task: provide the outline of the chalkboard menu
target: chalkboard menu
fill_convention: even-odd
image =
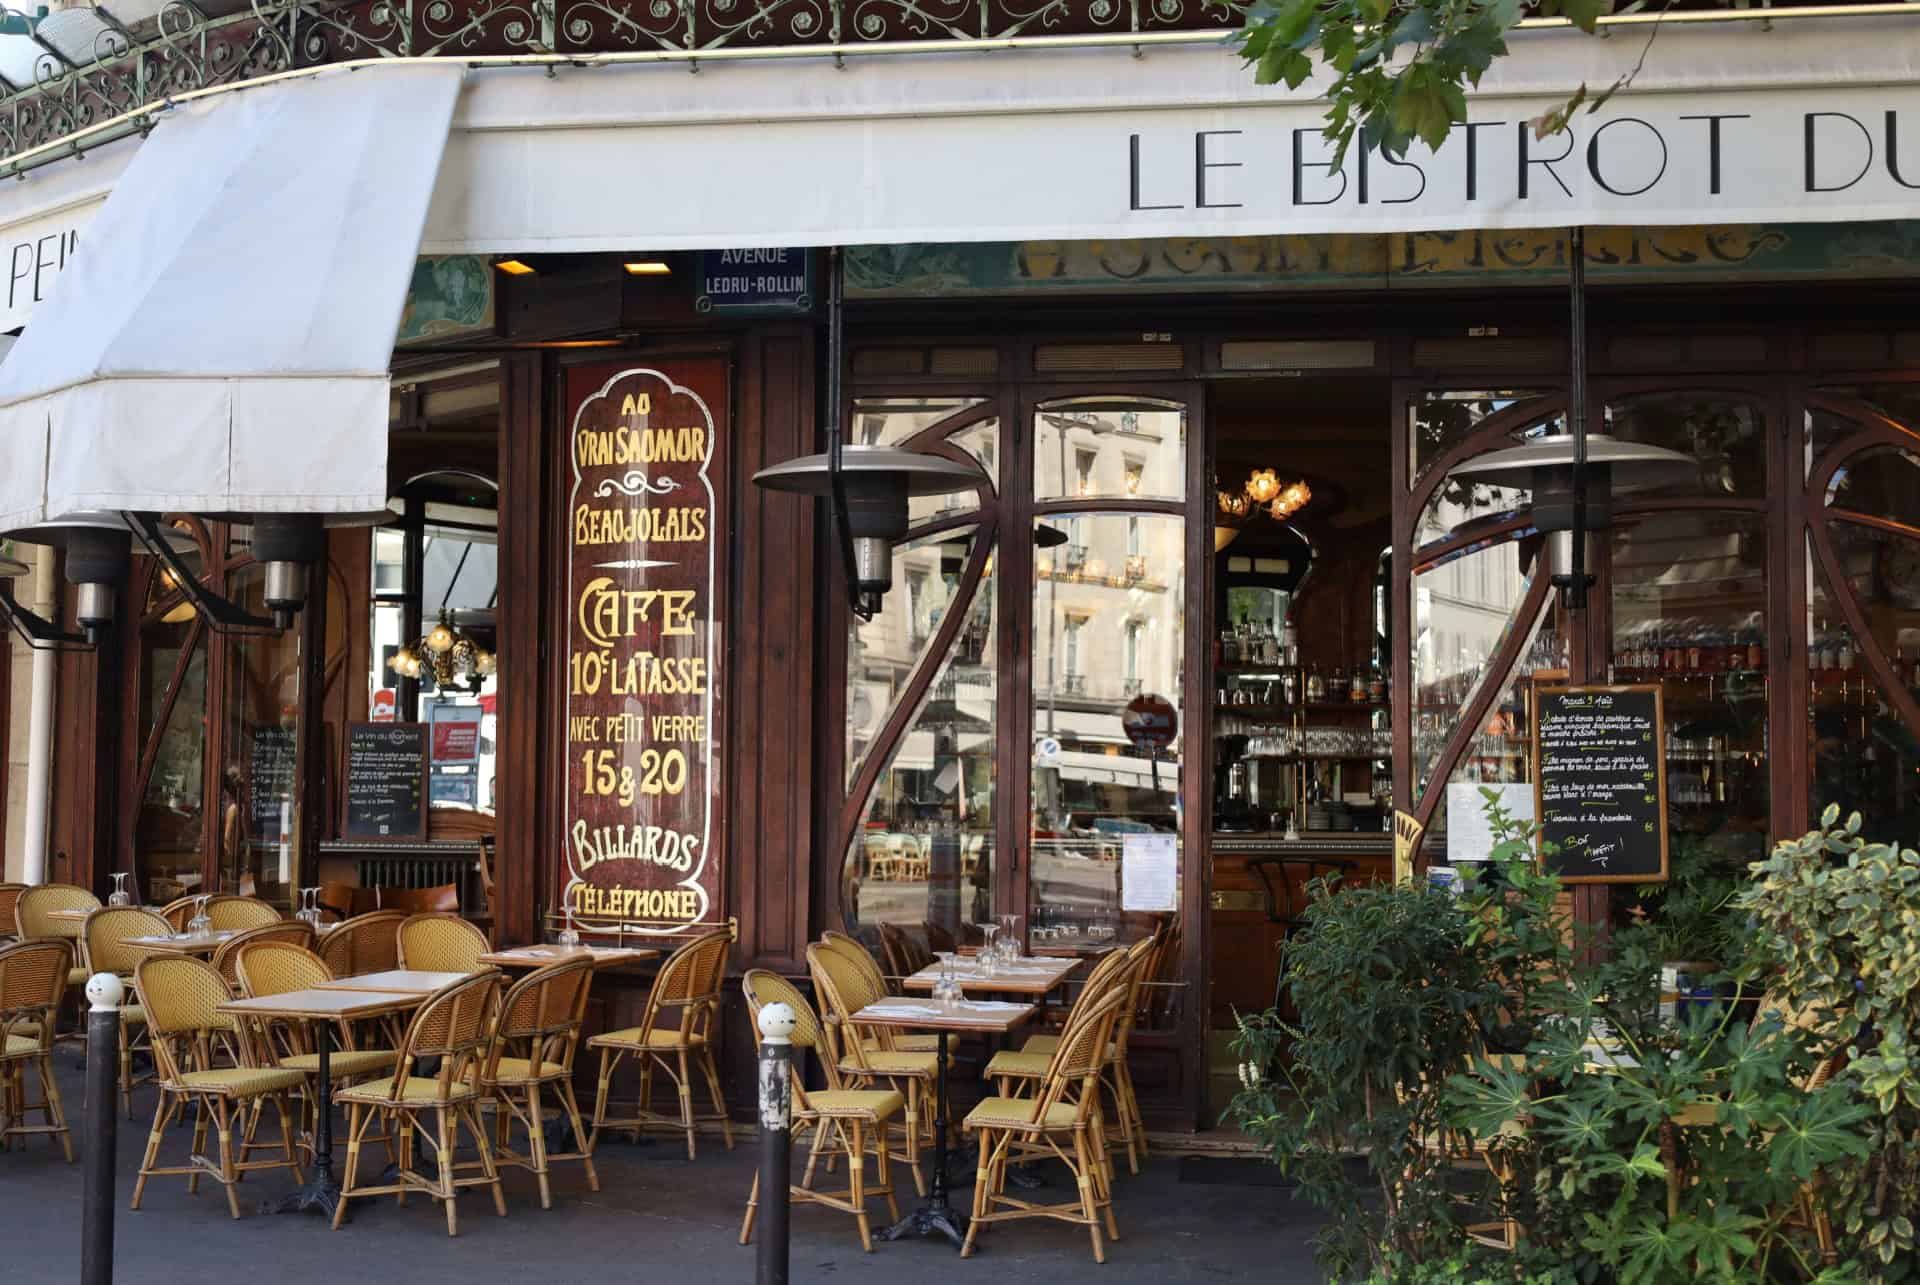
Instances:
[[[423,839],[426,832],[426,788],[429,736],[426,723],[353,723],[348,726],[347,798],[344,837],[350,839],[404,838]]]
[[[1663,709],[1658,685],[1636,686],[1538,687],[1531,730],[1537,816],[1543,842],[1558,846],[1547,867],[1567,883],[1664,882],[1668,869]]]
[[[251,839],[265,843],[277,842],[281,838],[282,804],[291,800],[294,786],[296,761],[295,729],[274,725],[250,728],[248,795]]]

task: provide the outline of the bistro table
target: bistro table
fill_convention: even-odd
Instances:
[[[473,975],[465,972],[393,969],[364,974],[337,978],[318,983],[313,989],[327,991],[365,991],[428,995]]]
[[[333,1026],[339,1022],[382,1017],[422,1006],[426,993],[345,989],[324,989],[318,987],[232,1001],[218,1005],[218,1011],[240,1017],[302,1021],[312,1026],[317,1060],[317,1094],[314,1173],[303,1188],[263,1207],[263,1213],[319,1212],[331,1218],[340,1202],[341,1187],[332,1169],[332,1089],[330,1065]]]
[[[944,1234],[958,1249],[964,1242],[967,1218],[953,1210],[948,1197],[946,1169],[948,1164],[947,1037],[950,1032],[1004,1035],[1031,1019],[1038,1007],[1031,1003],[967,1000],[946,1004],[905,997],[888,997],[854,1012],[850,1021],[860,1025],[934,1031],[937,1037],[935,1109],[935,1164],[927,1198],[903,1220],[876,1234],[880,1240],[891,1241],[910,1235]]]
[[[230,938],[236,935],[238,930],[220,930],[212,932],[193,935],[181,934],[154,934],[126,938],[125,944],[151,949],[157,949],[185,955],[211,955]]]
[[[586,954],[592,955],[595,970],[661,958],[663,953],[660,949],[598,946],[529,945],[491,952],[478,956],[481,963],[503,968],[537,968],[561,962]]]

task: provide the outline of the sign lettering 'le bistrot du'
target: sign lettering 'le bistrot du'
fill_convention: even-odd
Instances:
[[[664,935],[712,919],[718,904],[718,617],[724,602],[716,502],[727,371],[720,361],[685,360],[655,368],[581,367],[569,373],[570,455],[566,784],[563,844],[566,901],[583,920]]]

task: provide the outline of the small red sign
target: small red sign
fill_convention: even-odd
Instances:
[[[436,764],[473,762],[477,759],[480,724],[478,708],[474,706],[471,719],[445,716],[436,717],[432,725],[432,759]]]
[[[396,693],[393,689],[383,688],[375,691],[372,697],[370,708],[370,720],[376,722],[391,722],[396,720]]]
[[[1178,716],[1174,706],[1164,698],[1157,695],[1143,693],[1129,702],[1122,714],[1123,729],[1129,740],[1137,746],[1163,749],[1171,745],[1177,735]]]

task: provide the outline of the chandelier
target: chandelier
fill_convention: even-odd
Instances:
[[[417,679],[430,672],[438,688],[464,686],[470,691],[479,692],[485,678],[496,672],[496,656],[454,625],[451,611],[443,609],[434,628],[411,644],[398,647],[387,665],[399,677]]]
[[[1303,479],[1283,484],[1273,468],[1252,471],[1241,490],[1217,489],[1217,506],[1214,532],[1216,553],[1236,540],[1243,524],[1257,512],[1263,512],[1275,522],[1284,522],[1306,505],[1312,498],[1311,489]]]

